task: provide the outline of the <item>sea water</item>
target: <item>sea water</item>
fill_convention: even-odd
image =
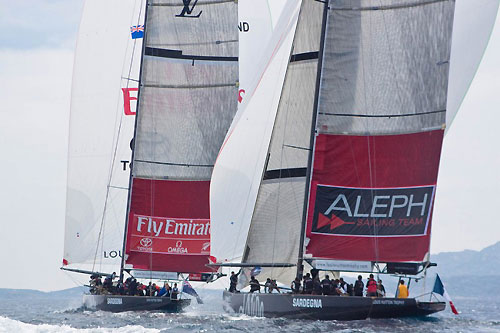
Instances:
[[[199,295],[204,299],[204,304],[197,304],[194,299],[184,313],[174,314],[139,312],[112,313],[100,311],[83,310],[81,297],[41,299],[27,296],[16,298],[0,299],[0,332],[120,332],[124,333],[133,332],[259,332],[265,333],[278,332],[393,332],[500,332],[500,298],[455,297],[454,302],[461,314],[457,316],[452,314],[448,306],[445,311],[425,318],[377,319],[344,322],[334,321],[321,321],[257,318],[225,312],[222,297],[222,291],[202,290]]]

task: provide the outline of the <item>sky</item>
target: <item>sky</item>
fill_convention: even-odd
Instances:
[[[29,288],[43,290],[57,290],[76,286],[72,275],[59,270],[63,251],[63,244],[66,186],[67,149],[73,57],[83,0],[0,0],[0,19],[5,29],[0,36],[0,138],[0,211],[3,215],[0,221],[0,288]],[[496,208],[500,207],[500,133],[498,129],[500,121],[500,19],[497,18],[496,26],[478,72],[455,120],[444,141],[433,221],[431,252],[457,251],[465,249],[479,250],[500,240],[500,225]]]

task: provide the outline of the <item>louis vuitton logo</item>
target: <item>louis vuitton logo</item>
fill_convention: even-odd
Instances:
[[[176,15],[176,17],[196,18],[199,18],[202,12],[201,10],[197,15],[191,15],[198,1],[199,0],[195,0],[191,7],[190,6],[192,0],[182,0],[184,6],[180,14]]]

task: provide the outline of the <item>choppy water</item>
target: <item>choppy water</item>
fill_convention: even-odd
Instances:
[[[424,319],[384,319],[344,322],[329,322],[294,320],[256,318],[226,313],[224,312],[221,292],[205,291],[200,292],[206,303],[198,306],[195,301],[183,314],[143,313],[130,312],[114,314],[100,311],[89,311],[81,309],[81,298],[59,299],[32,299],[25,297],[18,299],[0,299],[0,332],[120,332],[124,333],[133,332],[262,332],[266,333],[277,332],[392,332],[500,332],[500,299],[456,298],[455,303],[461,314],[455,317],[448,309],[443,312]]]

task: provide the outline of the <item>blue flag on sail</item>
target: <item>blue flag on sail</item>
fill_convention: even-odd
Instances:
[[[143,38],[144,34],[144,25],[136,25],[138,26],[133,26],[130,28],[131,32],[131,36],[133,40],[134,39]]]
[[[192,296],[196,297],[198,304],[203,304],[203,302],[199,296],[196,291],[190,284],[188,281],[184,281],[182,292]]]
[[[450,297],[446,291],[442,282],[438,274],[436,274],[436,278],[435,283],[433,289],[433,293],[436,293],[441,295],[442,296],[449,302],[452,312],[457,315],[459,314],[452,301]]]

